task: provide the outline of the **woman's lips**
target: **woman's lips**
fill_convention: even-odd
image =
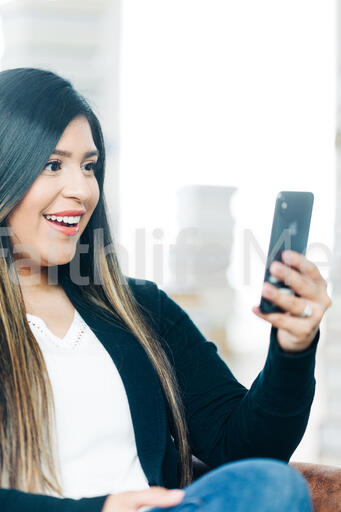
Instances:
[[[48,219],[47,220],[45,216],[44,219],[48,222],[50,226],[64,234],[68,236],[72,236],[77,234],[79,231],[79,223],[73,225],[67,226],[61,225],[63,224],[58,223],[58,221],[53,221]]]

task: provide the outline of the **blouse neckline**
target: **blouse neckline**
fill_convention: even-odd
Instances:
[[[39,324],[41,328],[47,332],[51,337],[60,342],[63,342],[67,340],[70,336],[76,323],[77,313],[76,315],[77,311],[75,308],[72,321],[66,333],[63,338],[61,338],[54,334],[48,327],[44,320],[40,317],[27,312],[26,314],[28,318],[35,322]]]

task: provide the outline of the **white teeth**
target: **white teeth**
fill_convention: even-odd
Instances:
[[[81,216],[67,216],[63,217],[52,215],[46,215],[46,218],[50,220],[57,220],[58,222],[62,222],[71,224],[75,224],[79,223]]]

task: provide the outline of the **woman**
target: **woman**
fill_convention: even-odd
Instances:
[[[236,511],[311,511],[311,500],[306,482],[287,462],[304,434],[314,393],[314,365],[321,318],[331,303],[323,280],[316,266],[298,253],[288,252],[284,263],[272,269],[275,276],[284,278],[301,297],[283,296],[278,292],[270,298],[288,313],[263,316],[256,307],[253,312],[273,324],[266,365],[249,390],[239,383],[219,356],[215,344],[206,340],[182,308],[152,281],[141,281],[122,275],[109,228],[103,191],[105,150],[99,121],[84,98],[64,79],[51,72],[32,68],[18,68],[0,72],[0,198],[1,202],[0,315],[1,326],[0,361],[1,394],[0,449],[0,509],[4,512],[54,511],[123,512],[171,507],[175,510]],[[192,454],[213,469],[193,483]],[[308,299],[314,314],[301,319]]]

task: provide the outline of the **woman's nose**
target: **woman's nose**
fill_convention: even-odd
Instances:
[[[85,175],[83,170],[78,166],[75,165],[70,168],[65,180],[63,188],[63,195],[67,197],[74,197],[79,199],[83,201],[89,200],[92,194],[91,177]]]

